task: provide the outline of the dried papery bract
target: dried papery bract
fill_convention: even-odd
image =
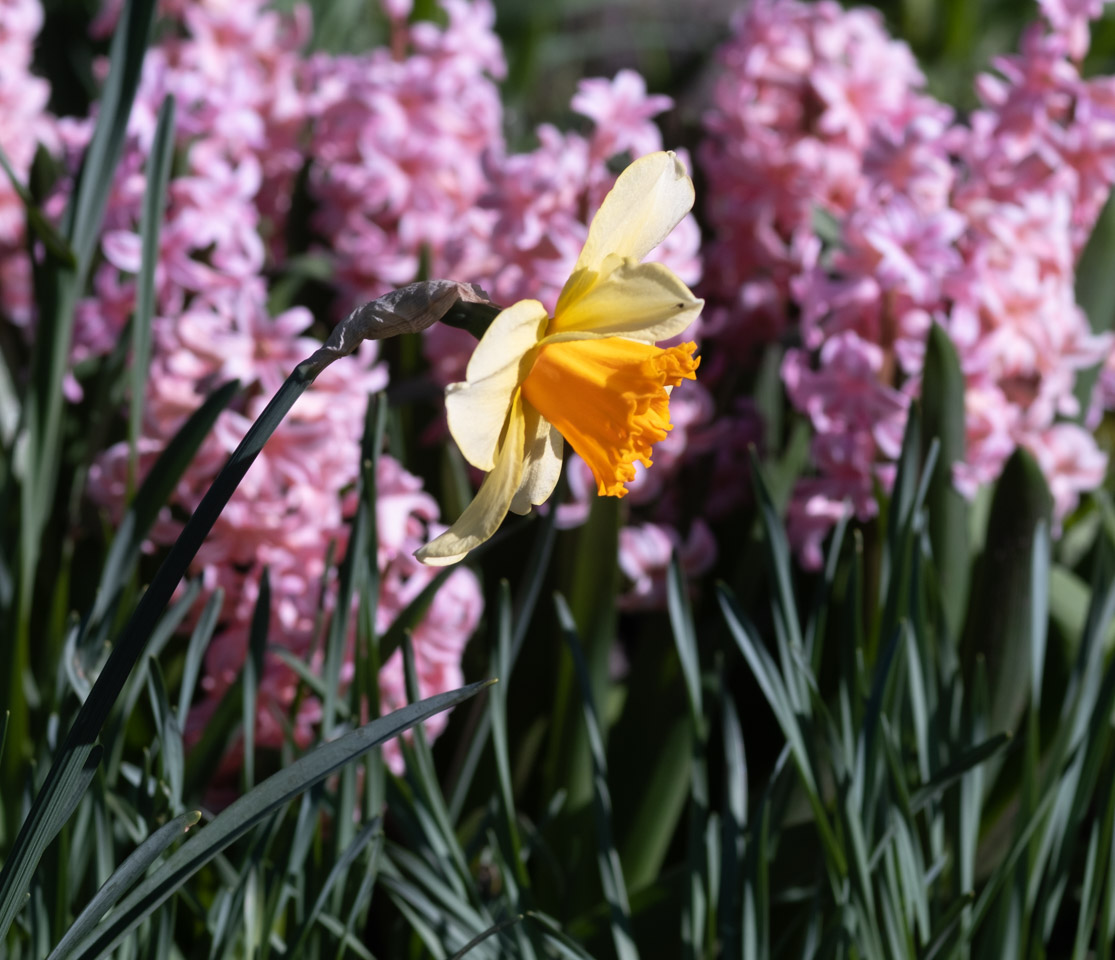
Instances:
[[[335,328],[322,346],[306,362],[311,376],[316,376],[337,358],[354,353],[362,341],[385,339],[408,333],[419,333],[440,321],[457,302],[484,304],[492,303],[478,285],[449,280],[416,281],[356,308]]]

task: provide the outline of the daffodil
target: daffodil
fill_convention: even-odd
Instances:
[[[635,475],[635,460],[649,467],[652,444],[664,439],[669,428],[668,392],[683,379],[694,379],[698,363],[693,342],[662,349],[654,344],[680,334],[698,316],[703,304],[671,270],[660,264],[640,261],[671,232],[693,206],[693,187],[683,164],[669,151],[641,157],[623,171],[591,223],[586,243],[551,316],[538,300],[523,300],[503,310],[492,322],[469,361],[465,382],[450,384],[445,394],[449,429],[468,463],[488,473],[477,495],[452,527],[415,553],[425,564],[444,565],[456,562],[493,535],[509,511],[524,514],[550,497],[559,477],[565,439],[592,469],[600,495],[623,497]]]

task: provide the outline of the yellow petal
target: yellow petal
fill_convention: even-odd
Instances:
[[[672,152],[657,152],[637,159],[622,172],[592,221],[587,239],[575,268],[574,277],[579,270],[599,271],[609,254],[641,260],[669,234],[694,205],[694,189],[684,166]]]
[[[466,460],[478,469],[489,471],[494,467],[498,442],[506,422],[514,394],[526,371],[521,369],[525,354],[533,348],[543,333],[548,319],[546,310],[537,300],[525,300],[508,307],[497,316],[477,346],[468,364],[466,382],[450,384],[446,392],[446,412],[450,431]]]
[[[528,514],[533,506],[545,502],[554,490],[560,475],[563,453],[563,438],[556,428],[549,423],[530,404],[524,404],[526,423],[525,463],[520,486],[511,503],[510,511],[523,515]]]
[[[548,328],[549,335],[571,332],[586,332],[606,336],[618,336],[650,343],[670,338],[680,333],[697,318],[703,306],[703,300],[696,298],[689,289],[669,268],[657,263],[642,264],[629,259],[562,309],[561,304]]]
[[[457,562],[495,533],[505,517],[522,480],[525,433],[525,419],[522,400],[516,391],[506,426],[506,431],[493,469],[484,480],[476,496],[454,524],[437,538],[416,551],[416,558],[427,565],[442,566]]]

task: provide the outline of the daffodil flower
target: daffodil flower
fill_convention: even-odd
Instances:
[[[693,186],[682,163],[669,151],[641,157],[623,171],[590,225],[588,236],[572,274],[564,286],[552,318],[538,300],[523,300],[503,310],[493,321],[470,358],[465,382],[450,384],[445,394],[449,429],[468,463],[488,473],[477,495],[452,527],[415,553],[420,561],[433,565],[453,564],[494,534],[509,510],[524,515],[551,495],[559,476],[565,439],[592,469],[600,495],[624,496],[635,475],[634,461],[649,467],[652,444],[664,439],[669,428],[668,392],[683,379],[696,379],[695,343],[686,343],[663,350],[654,344],[681,333],[697,316],[704,305],[672,271],[660,264],[640,261],[672,231],[693,205]]]

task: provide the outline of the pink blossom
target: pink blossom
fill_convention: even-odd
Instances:
[[[666,601],[666,578],[673,553],[677,550],[681,566],[688,579],[694,579],[707,572],[715,564],[717,553],[715,538],[703,520],[696,520],[684,540],[674,528],[649,523],[623,527],[619,534],[619,567],[632,586],[619,597],[619,609],[630,610],[662,609]]]
[[[995,477],[1019,444],[1034,450],[1055,493],[1058,520],[1102,474],[1102,457],[1065,418],[1079,416],[1075,373],[1107,358],[1113,338],[1093,335],[1075,299],[1075,262],[1115,179],[1115,96],[1109,79],[1082,81],[1065,33],[1072,17],[1093,17],[1099,9],[1087,4],[1044,4],[1055,31],[1036,25],[1024,34],[1020,55],[999,58],[976,85],[983,105],[965,125],[955,124],[948,109],[917,92],[921,76],[888,42],[873,17],[820,4],[807,8],[793,0],[772,0],[752,6],[724,51],[725,67],[703,154],[719,199],[710,213],[717,235],[710,256],[710,293],[718,300],[708,332],[729,350],[779,332],[779,296],[783,320],[796,307],[804,349],[787,352],[782,375],[792,404],[807,415],[815,431],[812,450],[817,476],[799,483],[789,510],[789,532],[808,565],[819,564],[824,535],[849,506],[862,521],[875,515],[874,486],[890,489],[910,399],[919,392],[925,339],[932,323],[941,323],[956,345],[966,382],[966,461],[955,466],[956,485],[968,494]],[[906,62],[864,101],[857,98],[860,58],[825,60],[827,33],[873,39],[864,60]],[[826,209],[834,221],[823,237],[816,235],[811,210]],[[825,170],[838,170],[844,187],[837,202]],[[784,90],[799,91],[795,102],[784,101]],[[803,168],[818,175],[793,180]]]
[[[1055,30],[1065,36],[1070,54],[1075,60],[1082,60],[1087,52],[1090,41],[1089,21],[1097,19],[1101,16],[1105,0],[1038,0],[1042,12]]]

